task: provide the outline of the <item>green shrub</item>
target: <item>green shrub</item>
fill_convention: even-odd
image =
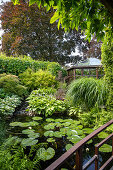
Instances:
[[[51,76],[53,75],[48,71],[38,70],[37,72],[33,72],[31,69],[27,69],[25,72],[19,75],[20,78],[22,83],[27,87],[28,87],[28,88],[30,91],[38,88],[43,88],[52,87],[52,86],[56,88],[58,85],[58,81],[56,81],[55,76]]]
[[[56,112],[64,112],[66,109],[66,104],[65,102],[60,100],[56,100],[56,99],[52,94],[48,95],[46,92],[45,94],[41,92],[40,94],[38,90],[34,90],[36,91],[32,91],[31,95],[27,98],[27,100],[29,104],[29,111],[33,112],[37,114],[41,114],[47,117],[48,116],[54,114]]]
[[[0,73],[4,73],[4,72],[8,74],[11,73],[9,74],[19,75],[19,74],[24,72],[26,69],[30,68],[35,71],[40,70],[38,69],[46,70],[50,71],[54,76],[57,76],[59,70],[62,71],[62,75],[65,76],[66,72],[58,63],[46,61],[36,61],[31,58],[27,56],[12,57],[8,57],[3,54],[0,54]]]
[[[47,67],[47,70],[51,72],[52,74],[53,75],[57,77],[58,77],[58,72],[61,71],[62,73],[62,77],[65,77],[67,74],[66,70],[63,69],[58,63],[54,62],[50,62]]]
[[[14,95],[10,96],[12,97],[8,96],[3,99],[0,98],[0,115],[12,115],[14,113],[15,109],[21,102],[20,98],[17,96]]]
[[[107,104],[106,103],[107,95],[107,91],[105,82],[102,80],[91,78],[83,78],[76,80],[71,83],[68,88],[68,91],[66,97],[67,95],[67,99],[69,99],[72,103],[74,106],[79,105],[81,106],[85,104],[86,108],[89,110],[96,105],[98,106],[103,105]]]
[[[111,108],[113,108],[113,38],[111,36],[109,37],[106,35],[104,39],[104,41],[102,45],[102,62],[104,67],[105,73],[105,79],[109,93],[107,101],[107,105]]]
[[[5,93],[18,95],[19,96],[21,97],[27,95],[27,88],[26,87],[21,85],[19,80],[17,76],[9,74],[10,75],[4,74],[0,74],[0,88],[3,88]]]

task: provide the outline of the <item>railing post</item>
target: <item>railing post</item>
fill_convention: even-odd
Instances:
[[[76,151],[76,170],[82,170],[83,159],[82,152],[82,146],[80,149]]]
[[[112,157],[113,155],[113,135],[112,137]]]
[[[95,154],[97,157],[95,160],[95,170],[98,170],[98,147],[95,147]]]

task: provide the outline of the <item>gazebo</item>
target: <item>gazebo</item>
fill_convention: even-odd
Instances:
[[[68,81],[78,78],[82,76],[91,77],[96,77],[97,79],[103,76],[103,74],[99,74],[99,70],[103,68],[102,67],[101,60],[97,59],[90,58],[86,60],[85,61],[78,64],[67,69],[67,73],[68,73],[67,77],[65,77],[65,80]],[[95,70],[95,74],[92,74],[92,70]],[[79,73],[78,75],[78,71],[79,69]],[[87,73],[87,74],[85,73],[86,71]]]

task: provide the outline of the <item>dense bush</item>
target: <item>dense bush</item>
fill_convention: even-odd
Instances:
[[[46,71],[40,70],[39,70],[36,72],[32,71],[32,69],[28,68],[30,69],[28,69],[23,73],[19,75],[20,78],[22,83],[27,87],[28,87],[29,90],[33,90],[38,88],[42,88],[47,87],[45,88],[49,87],[54,86],[52,87],[57,87],[58,83],[58,81],[56,81],[55,76],[53,76],[50,72],[45,70]]]
[[[17,76],[9,74],[8,75],[4,73],[5,74],[0,74],[0,88],[4,89],[4,92],[9,94],[10,95],[15,94],[13,95],[17,95],[21,97],[27,95],[27,88],[26,87],[21,85],[19,80]]]
[[[62,71],[62,75],[64,76],[66,75],[66,71],[57,63],[53,62],[40,61],[36,61],[31,58],[27,56],[13,57],[6,57],[5,55],[1,54],[0,57],[0,73],[4,73],[4,72],[9,74],[10,73],[15,75],[19,75],[19,74],[24,72],[27,68],[31,68],[32,70],[36,71],[40,69],[45,70],[49,70],[53,75],[57,76],[59,70]]]
[[[109,97],[108,95],[107,105],[111,107],[112,109],[113,107],[113,38],[110,36],[109,38],[106,34],[106,36],[102,45],[102,62],[104,67],[105,73],[105,80],[107,84],[107,87],[109,91]]]
[[[53,114],[57,112],[61,113],[65,111],[66,109],[66,104],[65,102],[60,100],[56,100],[56,99],[52,94],[48,94],[48,92],[45,92],[45,89],[43,94],[42,91],[43,91],[42,89],[40,94],[40,90],[34,90],[36,91],[32,91],[31,95],[27,98],[27,100],[29,104],[29,111],[33,112],[37,114],[41,114],[47,117],[48,116]]]
[[[10,96],[12,97],[8,96],[3,99],[0,98],[0,115],[12,115],[14,113],[15,109],[21,102],[20,98],[17,96],[14,95]]]
[[[107,104],[106,103],[107,95],[107,91],[105,82],[102,80],[91,78],[82,78],[77,80],[76,80],[71,83],[68,88],[67,96],[67,100],[68,98],[72,103],[74,106],[79,105],[81,106],[85,104],[85,105],[88,110],[97,105],[98,106]]]

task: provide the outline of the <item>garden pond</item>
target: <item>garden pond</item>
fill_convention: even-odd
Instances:
[[[93,130],[88,128],[83,128],[83,127],[80,123],[80,121],[67,118],[59,117],[61,118],[54,118],[56,117],[42,119],[42,117],[34,116],[27,116],[23,114],[24,115],[17,115],[13,117],[10,119],[0,119],[0,144],[2,144],[4,140],[8,138],[10,135],[20,139],[21,145],[29,150],[31,146],[37,144],[37,143],[42,144],[38,152],[40,152],[40,161],[41,159],[40,165],[42,170],[49,166],[49,165],[75,144],[85,137],[87,135],[94,131]],[[86,163],[94,154],[94,145],[99,142],[99,140],[106,137],[106,133],[105,132],[101,132],[94,140],[90,140],[84,147],[83,153],[84,159],[84,163]],[[110,157],[112,149],[110,145],[105,144],[104,146],[100,148],[100,152],[99,165],[100,166]],[[74,155],[64,164],[63,164],[61,169],[65,168],[71,170],[75,165],[75,155]],[[94,164],[93,164],[87,169],[90,170],[94,169]]]

